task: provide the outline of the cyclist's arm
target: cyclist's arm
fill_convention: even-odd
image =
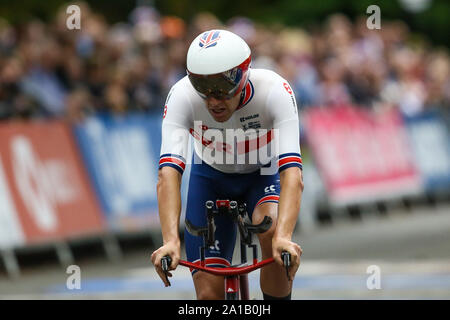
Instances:
[[[176,170],[167,166],[161,168],[158,173],[157,193],[159,213],[162,234],[163,240],[163,244],[172,243],[179,246],[180,245],[179,232],[179,227],[181,208],[181,195],[180,191],[182,174]]]
[[[278,164],[280,175],[280,187],[281,187],[279,200],[277,224],[272,242],[273,248],[273,255],[276,261],[281,264],[281,252],[285,250],[291,253],[292,259],[292,267],[289,273],[292,279],[300,263],[300,256],[302,252],[300,246],[292,241],[292,235],[298,219],[303,188],[302,171],[302,163],[300,147],[299,126],[298,112],[295,97],[289,84],[281,78],[275,82],[268,96],[266,107],[273,120],[273,128],[278,132],[276,142],[278,145]]]
[[[181,178],[185,168],[187,152],[189,140],[189,126],[191,113],[190,106],[182,87],[175,85],[171,90],[168,95],[164,109],[164,115],[162,125],[162,139],[159,165],[157,189],[158,205],[162,236],[163,238],[163,245],[153,252],[151,259],[159,275],[165,284],[168,285],[161,267],[161,258],[166,255],[170,256],[172,260],[171,269],[175,269],[180,258],[180,251],[179,226],[181,210]]]
[[[285,238],[283,239],[292,240],[292,235],[297,221],[300,208],[302,193],[304,186],[302,176],[302,171],[297,167],[291,167],[280,172],[280,188],[281,186],[278,211],[277,225],[274,237]]]
[[[161,229],[163,240],[163,245],[152,253],[151,259],[159,276],[167,287],[169,283],[163,270],[162,271],[161,259],[167,255],[171,257],[171,262],[170,269],[176,269],[181,255],[179,233],[179,227],[181,207],[181,196],[180,192],[181,180],[182,174],[168,165],[159,169],[158,175],[157,192],[159,214]],[[168,276],[172,276],[169,272]]]
[[[189,128],[192,116],[190,102],[184,93],[184,89],[180,80],[170,91],[166,100],[162,125],[162,137],[159,166],[157,190],[159,211],[161,220],[161,224],[164,242],[178,239],[179,218],[181,210],[181,197],[180,193],[181,179],[183,173],[186,165],[186,158],[188,153],[189,135]]]

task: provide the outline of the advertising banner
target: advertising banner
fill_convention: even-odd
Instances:
[[[448,130],[444,121],[444,117],[437,111],[428,111],[417,115],[405,117],[405,120],[410,138],[410,143],[416,160],[416,164],[424,180],[427,191],[446,191],[450,190],[450,138]]]
[[[410,147],[406,129],[399,113],[395,110],[383,111],[375,114],[364,109],[348,106],[309,109],[304,115],[304,124],[308,142],[325,185],[331,204],[336,206],[354,204],[394,198],[420,193],[423,187],[421,178],[415,165],[416,159]]]
[[[79,146],[104,213],[107,218],[110,227],[116,230],[135,230],[160,225],[157,213],[157,198],[156,189],[161,138],[161,118],[139,114],[130,114],[125,116],[104,115],[92,117],[76,127],[75,131]]]
[[[25,238],[14,201],[8,183],[6,174],[0,156],[0,249],[20,246],[25,244]]]
[[[94,233],[101,231],[104,225],[98,205],[89,183],[69,128],[65,123],[54,121],[47,121],[35,123],[0,123],[0,245],[10,246],[40,242]]]

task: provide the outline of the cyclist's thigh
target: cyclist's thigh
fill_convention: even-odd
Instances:
[[[208,168],[202,168],[196,166],[208,166],[205,164],[196,164],[191,171],[186,208],[186,218],[193,224],[197,226],[206,226],[207,222],[206,217],[205,202],[209,200],[213,201],[226,196],[217,191],[214,185],[222,183],[216,175],[204,173],[211,173]],[[223,216],[215,217],[216,232],[215,233],[215,242],[213,246],[206,248],[205,253],[206,265],[211,266],[223,267],[231,265],[236,236],[236,228],[232,220],[228,217]],[[185,242],[187,258],[189,262],[198,262],[200,259],[200,249],[203,244],[203,239],[199,236],[194,236],[185,230]]]
[[[257,224],[263,220],[264,216],[268,216],[272,218],[272,226],[268,231],[257,235],[261,246],[262,258],[269,258],[272,254],[272,248],[271,244],[272,240],[272,236],[276,227],[278,203],[280,191],[279,174],[273,175],[259,175],[253,179],[254,182],[247,197],[248,210],[252,223]]]
[[[269,175],[262,175],[258,172],[259,173],[255,174],[252,180],[252,184],[246,197],[247,209],[251,219],[255,223],[253,216],[254,212],[264,211],[268,211],[272,212],[276,206],[260,205],[271,203],[277,205],[278,203],[280,192],[280,181],[279,174]],[[273,218],[276,218],[276,212],[274,217],[270,214]],[[263,210],[257,210],[259,209],[265,209]]]

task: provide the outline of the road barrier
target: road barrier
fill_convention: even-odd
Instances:
[[[94,116],[73,127],[62,121],[50,120],[22,123],[8,122],[0,123],[0,248],[4,262],[10,274],[18,274],[18,267],[14,257],[14,248],[48,243],[55,246],[62,264],[68,264],[72,259],[66,241],[76,238],[97,236],[104,241],[106,251],[110,257],[118,257],[120,249],[112,236],[115,232],[130,233],[148,230],[160,234],[156,193],[157,175],[161,136],[161,119],[160,115],[129,114],[124,116],[100,115]],[[302,130],[306,137],[306,148],[310,149],[317,174],[307,176],[308,160],[304,164],[305,177],[320,177],[327,200],[333,206],[339,207],[438,192],[450,194],[450,155],[449,120],[438,111],[429,111],[410,117],[404,117],[396,110],[388,110],[377,113],[353,106],[342,106],[330,108],[314,108],[301,112]],[[189,170],[188,165],[184,174],[182,192],[184,205],[186,199]],[[316,190],[309,195],[323,200],[321,192]],[[311,199],[304,199],[302,205],[316,211],[317,206],[306,206]]]
[[[449,131],[438,111],[428,111],[412,117],[403,117],[398,110],[392,109],[375,112],[352,106],[340,106],[329,108],[317,108],[309,109],[302,114],[307,144],[313,155],[314,162],[324,183],[329,202],[332,207],[343,207],[417,196],[438,190],[448,193],[450,189],[450,168]]]

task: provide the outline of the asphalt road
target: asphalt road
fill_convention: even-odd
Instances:
[[[294,237],[300,243],[304,251],[301,265],[294,282],[293,299],[450,299],[450,206],[447,204],[442,206],[414,208],[410,211],[392,211],[384,217],[367,215],[360,221],[351,221],[343,218],[330,226],[299,230]],[[171,288],[165,288],[157,276],[149,261],[151,249],[134,251],[130,253],[125,252],[124,259],[116,263],[112,263],[103,256],[77,261],[81,271],[81,289],[68,290],[66,284],[69,274],[56,263],[28,267],[22,271],[22,275],[19,279],[11,280],[4,274],[0,276],[0,299],[195,299],[192,282],[188,270],[180,267],[175,271]],[[262,299],[258,281],[258,271],[249,276],[250,281],[251,299]],[[373,288],[377,282],[372,281],[372,290],[367,287],[368,279],[376,279],[373,270],[379,270],[379,288]]]

